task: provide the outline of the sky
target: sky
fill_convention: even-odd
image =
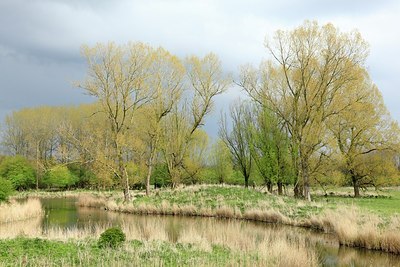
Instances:
[[[248,63],[256,65],[268,57],[263,41],[279,29],[291,29],[302,24],[306,20],[317,20],[320,24],[331,23],[343,31],[358,30],[370,46],[370,54],[367,61],[367,66],[373,80],[380,89],[389,110],[394,118],[400,122],[400,1],[394,0],[272,0],[251,0],[245,1],[223,0],[114,0],[0,0],[0,121],[13,111],[26,107],[32,107],[44,105],[68,105],[92,102],[93,100],[80,89],[73,87],[73,82],[84,79],[86,72],[85,63],[80,53],[81,44],[93,45],[99,42],[113,41],[120,44],[139,41],[155,46],[161,46],[182,57],[194,54],[200,56],[212,51],[219,56],[225,71],[236,75],[240,66]],[[226,110],[230,103],[243,94],[238,87],[232,87],[223,95],[217,97],[214,113],[207,119],[205,128],[210,135],[216,137],[218,130],[218,121],[222,110]]]

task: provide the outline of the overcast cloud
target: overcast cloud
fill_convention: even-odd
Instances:
[[[181,56],[192,54],[202,55],[211,51],[219,55],[226,70],[235,74],[239,66],[246,63],[258,64],[262,59],[267,57],[263,44],[265,37],[278,29],[289,29],[301,24],[305,19],[318,20],[321,24],[330,22],[344,31],[358,29],[364,38],[370,45],[369,69],[373,79],[382,92],[386,103],[394,118],[400,121],[400,63],[399,59],[400,36],[400,1],[336,0],[292,0],[268,1],[254,0],[250,1],[208,0],[187,1],[183,0],[132,1],[126,0],[114,1],[102,0],[0,0],[0,120],[4,119],[5,114],[23,107],[30,107],[42,105],[76,104],[93,101],[80,90],[72,87],[72,82],[83,78],[85,74],[85,65],[79,53],[80,45],[111,41],[122,43],[133,41],[143,41],[155,46],[163,46],[172,52]],[[223,96],[218,98],[216,110],[208,121],[207,130],[211,135],[216,136],[219,110],[228,106],[231,101],[240,95],[238,88],[232,88]]]

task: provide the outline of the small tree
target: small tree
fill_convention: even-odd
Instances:
[[[32,188],[35,186],[35,171],[28,160],[21,156],[14,156],[12,157],[7,157],[1,162],[0,167],[0,176],[11,182],[16,190],[22,190]]]
[[[77,177],[71,173],[71,172],[67,167],[62,165],[58,165],[48,170],[44,177],[43,182],[47,187],[66,188],[72,186],[78,181],[78,177]]]
[[[211,155],[211,162],[212,166],[214,169],[219,183],[225,183],[232,174],[233,170],[231,156],[229,148],[226,145],[223,140],[219,139],[213,146],[212,148]]]
[[[0,202],[5,201],[6,201],[11,194],[13,190],[13,186],[11,182],[1,177],[0,178]]]
[[[252,164],[253,162],[250,150],[250,143],[249,126],[251,122],[250,110],[248,105],[239,102],[232,106],[231,105],[230,114],[232,121],[232,131],[228,130],[227,122],[225,117],[222,118],[222,120],[219,131],[220,138],[221,138],[229,149],[231,153],[233,160],[234,164],[237,166],[244,177],[246,189],[249,185],[249,180],[252,168]]]
[[[257,168],[257,169],[267,185],[269,192],[272,192],[272,188],[274,184],[278,184],[278,194],[281,195],[283,193],[282,186],[290,182],[294,176],[294,172],[290,148],[290,140],[284,129],[283,125],[279,123],[278,118],[266,108],[261,106],[261,107],[255,109],[253,113],[255,116],[254,124],[250,125],[249,129],[250,133],[250,144],[252,157]]]

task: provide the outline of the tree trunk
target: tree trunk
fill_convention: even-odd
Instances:
[[[352,180],[354,191],[354,197],[358,198],[359,196],[360,198],[359,188],[359,184],[358,186],[357,181],[355,177],[353,175]]]
[[[266,186],[267,184],[267,189],[269,193],[272,193],[273,189],[273,184],[271,182],[267,182]]]
[[[40,173],[39,166],[39,146],[37,143],[36,150],[36,190],[39,190],[39,171]]]
[[[278,188],[278,195],[282,195],[283,193],[283,187],[282,182],[278,182],[277,184]]]
[[[146,179],[146,195],[148,196],[150,193],[150,182],[152,171],[152,165],[151,163],[148,167],[148,171]]]
[[[295,198],[302,198],[303,196],[303,188],[301,182],[300,184],[298,180],[297,182],[294,186],[294,194]]]
[[[148,170],[146,178],[146,195],[148,196],[150,193],[150,181],[152,172],[153,162],[154,155],[152,150],[150,157],[149,156],[148,166]]]
[[[310,189],[309,180],[309,173],[308,166],[306,163],[302,162],[302,169],[303,187],[304,197],[307,201],[311,201]]]
[[[249,184],[249,175],[245,175],[244,179],[245,177],[245,188],[248,188]]]

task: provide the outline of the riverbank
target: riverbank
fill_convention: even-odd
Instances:
[[[130,223],[122,224],[121,228],[127,239],[120,248],[114,249],[99,248],[96,243],[101,233],[105,231],[108,227],[104,225],[89,225],[85,228],[49,229],[45,232],[40,231],[40,227],[33,227],[31,231],[10,239],[0,240],[0,266],[60,266],[203,266],[318,266],[317,250],[314,243],[310,243],[307,237],[292,236],[283,230],[260,227],[243,227],[233,221],[225,224],[216,224],[212,227],[199,227],[189,223],[173,241],[167,234],[168,224],[159,224],[145,223],[140,226]],[[216,223],[212,221],[204,221],[205,224]],[[290,255],[285,252],[291,251]]]
[[[65,194],[65,197],[74,196],[79,198],[78,204],[81,206],[102,208],[110,211],[139,214],[214,217],[256,221],[281,224],[311,228],[334,234],[341,245],[358,247],[400,254],[400,218],[395,209],[381,211],[377,209],[380,202],[390,202],[392,207],[398,203],[398,192],[395,191],[359,199],[350,198],[337,194],[330,197],[316,197],[314,202],[308,202],[291,197],[271,195],[263,191],[232,186],[218,186],[199,185],[176,189],[164,189],[153,192],[151,196],[146,196],[141,192],[133,192],[133,200],[129,203],[124,203],[120,192],[95,192],[35,193],[36,196],[42,194],[48,197],[55,195]],[[367,201],[372,201],[371,210],[368,209]]]

